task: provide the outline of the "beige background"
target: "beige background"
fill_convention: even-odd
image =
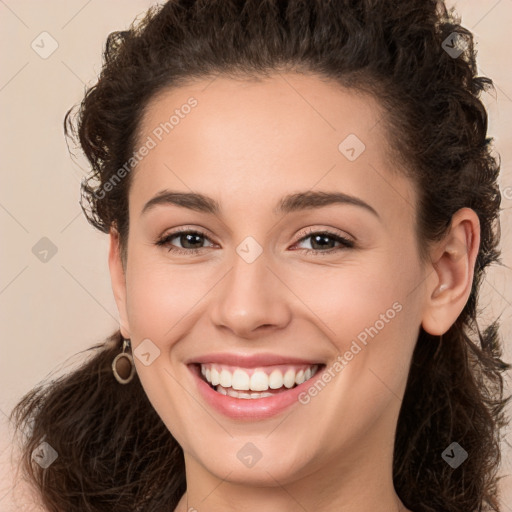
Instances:
[[[118,316],[111,289],[107,263],[107,237],[88,224],[78,204],[80,181],[89,168],[78,150],[74,161],[69,155],[62,128],[65,111],[81,100],[86,86],[94,82],[101,68],[101,52],[108,32],[125,28],[155,2],[147,0],[112,1],[86,0],[58,1],[0,0],[1,53],[0,76],[1,139],[0,208],[0,322],[2,334],[0,344],[0,457],[4,474],[0,481],[0,510],[12,510],[12,483],[6,475],[10,450],[6,416],[22,395],[52,372],[64,372],[79,361],[78,352],[103,339],[118,325]],[[448,5],[455,5],[464,25],[474,32],[479,50],[479,73],[494,79],[497,94],[483,96],[489,115],[489,134],[495,138],[495,147],[502,160],[503,211],[502,215],[503,267],[494,267],[486,277],[481,303],[489,320],[501,313],[506,360],[512,361],[511,335],[512,331],[512,147],[512,74],[510,52],[512,45],[512,0],[461,0]],[[509,476],[502,480],[504,511],[512,511],[512,448],[504,443],[502,473]],[[42,237],[48,237],[58,250],[47,262],[40,261],[31,250]],[[48,32],[59,46],[49,57],[43,58],[30,46],[45,38],[45,45],[39,52],[51,49],[52,40],[41,32]],[[507,442],[512,445],[512,428]]]

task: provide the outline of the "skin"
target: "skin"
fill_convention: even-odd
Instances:
[[[479,241],[479,227],[477,215],[468,208],[457,211],[445,239],[431,246],[428,264],[420,261],[415,230],[417,195],[412,182],[396,172],[386,152],[387,136],[380,120],[383,114],[375,100],[312,76],[285,73],[258,82],[218,77],[167,90],[151,100],[141,125],[140,141],[145,141],[152,131],[192,95],[199,104],[135,167],[129,195],[129,230],[126,269],[120,256],[118,232],[111,229],[109,267],[123,335],[132,340],[132,350],[148,337],[161,353],[148,367],[135,357],[136,371],[153,406],[185,452],[187,491],[175,511],[293,512],[300,510],[349,512],[406,510],[395,493],[392,480],[393,439],[411,358],[420,326],[432,334],[441,335],[452,325],[468,300]],[[205,353],[226,352],[253,354],[268,352],[323,361],[330,367],[364,329],[370,327],[397,301],[403,308],[307,405],[296,403],[274,417],[258,421],[240,421],[222,415],[204,403],[184,362]],[[334,205],[276,216],[272,210],[282,196],[313,189],[354,195],[374,207],[379,217],[356,205]],[[141,217],[143,205],[164,188],[182,192],[196,191],[218,200],[222,209],[218,216],[173,205],[160,205]],[[162,236],[181,226],[207,232],[191,245],[178,236],[171,241],[178,248],[203,247],[198,255],[180,255],[154,244]],[[324,249],[305,233],[306,228],[333,231],[356,242],[354,248],[344,248],[332,238]],[[351,132],[367,145],[365,151],[352,163],[337,148]],[[262,247],[263,253],[250,265],[236,253],[237,246],[249,235]],[[237,452],[250,441],[263,455],[251,469],[239,462]],[[328,255],[319,254],[332,247],[342,249]],[[316,249],[316,254],[305,254],[304,249]]]

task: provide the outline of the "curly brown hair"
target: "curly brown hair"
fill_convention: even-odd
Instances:
[[[477,213],[482,231],[471,293],[458,319],[442,337],[433,336],[420,329],[397,426],[393,466],[394,487],[402,502],[414,512],[500,511],[497,488],[500,457],[500,429],[505,423],[502,373],[512,366],[502,361],[498,319],[484,329],[477,322],[477,295],[486,267],[498,260],[500,194],[497,182],[500,164],[491,154],[491,138],[487,138],[487,112],[478,96],[493,85],[489,78],[477,76],[473,38],[452,9],[434,0],[337,0],[172,0],[149,9],[145,17],[127,30],[111,33],[106,42],[103,66],[97,83],[88,89],[75,117],[69,109],[64,120],[65,135],[78,140],[92,167],[92,174],[82,185],[82,208],[90,223],[105,234],[114,226],[119,232],[123,258],[126,262],[130,173],[113,187],[105,187],[133,154],[145,108],[158,92],[209,76],[261,77],[285,69],[326,77],[347,88],[366,91],[378,99],[387,114],[383,120],[394,157],[419,190],[417,234],[423,259],[427,257],[429,244],[443,237],[456,210],[467,206]],[[183,451],[151,405],[137,376],[126,386],[119,385],[112,376],[111,363],[123,344],[119,329],[105,341],[90,347],[91,357],[72,373],[38,386],[25,395],[10,414],[19,431],[24,431],[22,466],[49,512],[98,511],[120,512],[173,510],[186,488]],[[471,455],[457,470],[445,463],[440,454],[455,438]],[[46,470],[32,462],[31,453],[44,439],[58,452],[58,458]],[[446,51],[446,39],[455,36],[466,45],[458,57]]]

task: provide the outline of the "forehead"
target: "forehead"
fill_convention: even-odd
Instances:
[[[331,146],[351,133],[373,146],[381,146],[383,134],[378,125],[384,117],[379,104],[372,96],[353,89],[346,89],[335,83],[319,77],[294,73],[285,73],[255,80],[248,80],[219,77],[189,82],[185,85],[163,90],[148,102],[139,129],[139,139],[150,134],[159,142],[170,138],[174,139],[174,145],[194,139],[201,142],[207,150],[224,149],[227,144],[231,143],[230,157],[240,153],[247,154],[251,147],[263,146],[268,150],[275,149],[282,142],[309,142],[304,150],[324,144]],[[302,147],[295,147],[295,153],[300,152]],[[280,146],[281,154],[288,148]]]
[[[290,191],[310,189],[337,190],[362,197],[381,206],[392,200],[394,207],[410,209],[414,202],[411,183],[400,174],[389,157],[389,142],[383,127],[384,112],[373,97],[315,76],[286,73],[255,81],[219,77],[195,81],[162,91],[148,103],[139,128],[138,148],[145,144],[152,147],[134,168],[130,202],[140,211],[145,201],[165,188],[200,191],[214,197],[222,203],[236,201],[241,208],[243,201],[258,201],[263,208],[263,198],[273,197],[272,207],[277,198]]]

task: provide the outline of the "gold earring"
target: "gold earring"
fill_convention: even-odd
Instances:
[[[130,347],[130,339],[123,339],[123,351],[117,355],[114,359],[112,363],[112,368],[114,376],[120,384],[126,384],[130,382],[133,378],[135,373],[135,366],[132,355],[124,350]]]

